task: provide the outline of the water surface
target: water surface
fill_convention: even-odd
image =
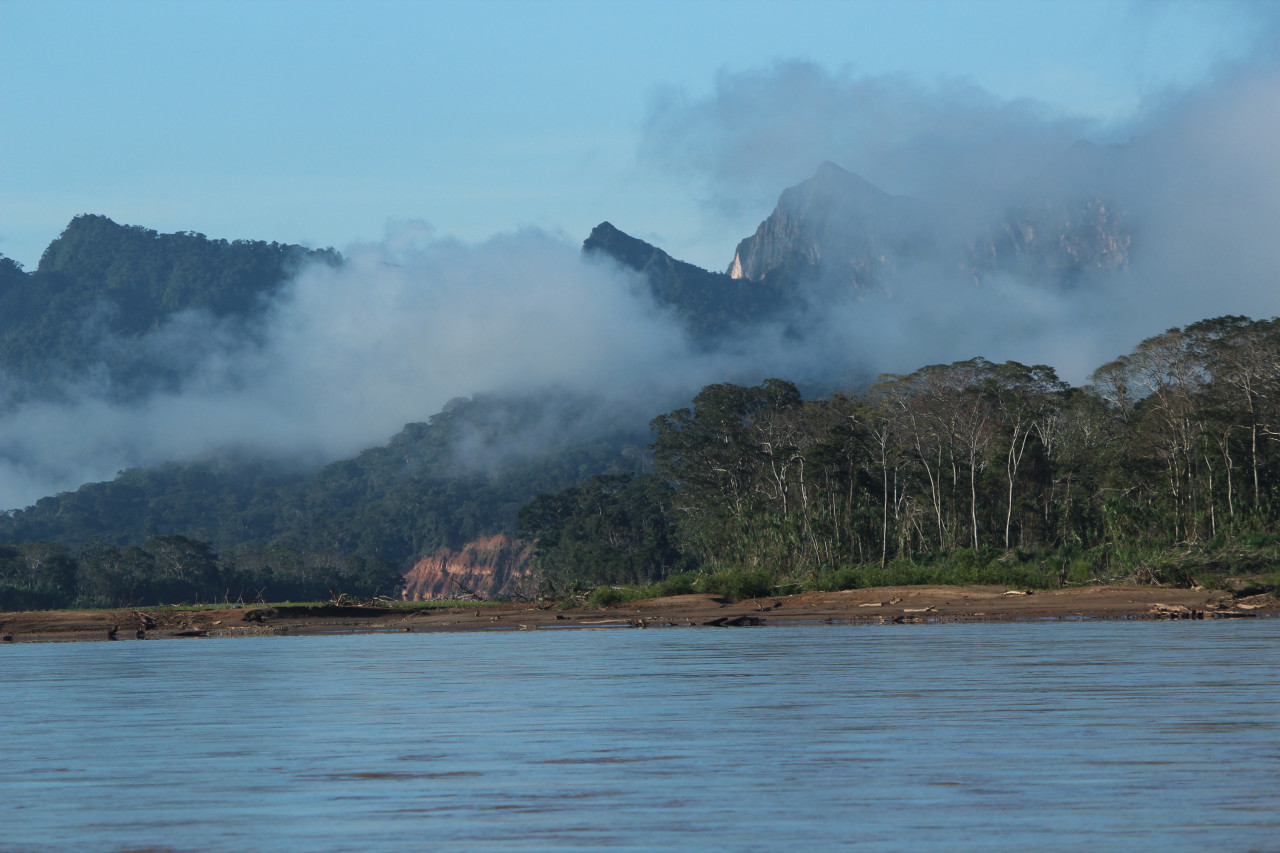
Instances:
[[[1280,849],[1280,619],[1206,623],[1083,623],[777,627],[761,629],[365,635],[11,646],[0,649],[0,850],[355,851],[633,849],[727,850]]]

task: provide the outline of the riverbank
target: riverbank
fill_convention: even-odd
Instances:
[[[168,609],[0,613],[0,635],[4,642],[92,641],[318,634],[354,632],[524,630],[689,627],[731,627],[837,623],[904,623],[1114,619],[1205,619],[1280,616],[1280,603],[1274,595],[1152,587],[1095,587],[1040,591],[1009,590],[997,587],[906,586],[764,597],[734,602],[708,595],[686,595],[638,601],[603,609],[562,608],[553,603],[455,604],[430,606],[360,606],[304,605],[192,610]]]

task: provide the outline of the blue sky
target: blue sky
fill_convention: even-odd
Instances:
[[[697,264],[723,268],[735,243],[768,213],[781,186],[756,186],[731,208],[706,204],[708,189],[696,178],[646,154],[645,128],[662,99],[707,100],[724,81],[794,59],[849,80],[893,75],[926,87],[962,82],[1001,102],[1029,98],[1044,115],[1070,117],[1099,138],[1119,131],[1168,92],[1196,86],[1222,64],[1244,58],[1257,48],[1266,8],[1243,3],[991,2],[567,2],[393,2],[0,0],[0,28],[8,37],[0,58],[0,252],[33,269],[41,252],[75,214],[90,212],[165,231],[336,246],[380,240],[406,221],[428,223],[436,235],[470,242],[532,226],[576,243],[605,218]],[[795,181],[817,166],[797,162]]]
[[[0,410],[0,508],[13,507],[135,467],[233,449],[317,463],[382,444],[406,422],[425,420],[456,396],[557,389],[601,400],[601,411],[638,423],[684,402],[703,384],[784,376],[818,387],[853,387],[877,374],[972,357],[1052,364],[1072,383],[1165,328],[1225,314],[1276,316],[1280,268],[1280,72],[1275,5],[1245,2],[733,2],[485,2],[338,2],[334,0],[0,0],[0,104],[0,252],[31,268],[74,215],[92,213],[152,229],[338,247],[350,263],[301,270],[272,301],[261,340],[243,340],[200,312],[185,312],[125,346],[197,366],[184,383],[123,404],[96,370],[65,378],[56,396]],[[1013,273],[973,288],[958,280],[953,258],[916,258],[885,293],[835,292],[802,315],[803,341],[769,324],[709,352],[697,349],[628,272],[580,259],[579,243],[603,219],[705,268],[723,269],[787,188],[831,159],[882,187],[932,204],[938,226],[960,240],[1003,216],[1081,157],[1063,155],[1078,141],[1129,142],[1120,156],[1057,191],[1097,194],[1133,223],[1134,243],[1124,269],[1072,290]]]

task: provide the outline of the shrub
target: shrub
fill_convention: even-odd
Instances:
[[[864,585],[861,578],[862,570],[854,568],[845,568],[823,573],[813,578],[803,586],[808,591],[833,592],[859,588]]]
[[[617,589],[607,586],[599,586],[587,598],[588,606],[595,609],[602,609],[614,606],[628,600],[624,590]]]
[[[772,573],[764,569],[743,569],[739,568],[721,571],[702,578],[696,583],[698,591],[709,594],[722,596],[734,600],[765,596],[772,594],[775,588],[776,582]]]

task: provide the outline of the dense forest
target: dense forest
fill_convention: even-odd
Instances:
[[[157,353],[138,345],[141,338],[181,312],[200,312],[212,320],[233,324],[236,334],[253,335],[266,298],[305,263],[339,264],[338,252],[260,241],[211,239],[196,233],[160,234],[144,227],[119,225],[106,217],[86,214],[76,217],[44,252],[35,271],[28,273],[9,258],[0,258],[0,375],[9,377],[4,402],[13,403],[25,397],[47,395],[61,378],[80,375],[93,366],[104,368],[116,396],[126,398],[180,379],[183,369],[192,366],[175,360],[173,350]],[[199,352],[198,341],[188,341],[186,349]]]
[[[1280,547],[1276,518],[1280,470],[1280,321],[1222,317],[1167,331],[1096,371],[1083,388],[1061,382],[1051,367],[974,359],[880,377],[865,387],[806,400],[789,380],[707,386],[686,407],[634,425],[603,413],[599,401],[557,392],[459,398],[424,423],[411,423],[385,445],[322,467],[224,454],[136,469],[0,516],[0,607],[113,606],[178,601],[323,598],[331,588],[362,596],[394,593],[402,574],[420,557],[501,532],[536,542],[539,580],[545,593],[666,582],[681,590],[728,574],[758,590],[940,580],[1048,585],[1122,580],[1194,583],[1228,571],[1270,571]],[[178,385],[202,354],[204,322],[216,322],[236,340],[254,340],[267,302],[302,263],[342,263],[333,251],[152,231],[85,214],[73,220],[31,273],[0,257],[0,410],[57,395],[67,377],[104,377],[113,400],[126,400]],[[605,223],[593,230],[582,251],[636,271],[702,349],[758,323],[786,321],[815,273],[783,266],[736,278],[685,264]],[[169,352],[148,348],[153,332],[184,317],[200,319]],[[748,256],[808,257],[800,248],[758,236]]]
[[[179,600],[316,597],[335,587],[359,595],[393,592],[405,560],[432,547],[499,530],[515,530],[537,544],[539,579],[546,594],[620,584],[643,585],[668,580],[738,574],[765,591],[793,585],[833,587],[940,580],[1045,586],[1119,580],[1195,584],[1221,571],[1266,572],[1280,536],[1275,517],[1280,483],[1280,321],[1222,317],[1167,331],[1095,371],[1088,386],[1070,387],[1049,366],[970,360],[882,376],[864,389],[805,401],[793,383],[772,378],[757,386],[708,385],[685,407],[652,420],[651,459],[619,437],[547,447],[547,453],[458,468],[458,426],[490,423],[492,448],[528,424],[536,405],[519,414],[497,400],[458,401],[427,424],[411,425],[391,443],[307,477],[264,479],[241,494],[200,466],[167,466],[46,500],[0,520],[8,545],[0,555],[0,607],[142,603]]]
[[[601,431],[583,423],[592,411],[585,400],[480,396],[453,401],[426,423],[409,424],[387,444],[305,474],[255,459],[175,463],[123,472],[114,480],[43,499],[27,509],[0,513],[0,542],[21,543],[21,548],[56,546],[68,559],[93,562],[100,553],[139,554],[158,533],[204,544],[222,569],[210,584],[184,588],[190,595],[175,600],[162,582],[108,586],[39,581],[37,573],[10,575],[0,567],[0,609],[27,600],[25,590],[39,592],[40,600],[59,603],[140,603],[252,594],[288,598],[327,596],[330,585],[356,595],[393,594],[396,578],[417,558],[441,548],[457,548],[474,538],[498,532],[515,533],[519,508],[540,492],[559,491],[595,474],[628,474],[644,467],[646,437],[627,430]],[[521,446],[538,435],[538,447]]]
[[[1280,323],[1222,316],[1144,340],[1133,352],[1097,369],[1087,387],[1069,387],[1050,367],[972,360],[926,367],[906,375],[884,375],[861,391],[806,402],[792,383],[774,378],[752,388],[723,383],[705,387],[687,407],[653,420],[655,473],[635,481],[599,477],[560,494],[540,496],[521,512],[522,534],[536,539],[543,581],[561,587],[661,581],[696,564],[705,572],[753,572],[767,581],[850,586],[925,578],[1049,585],[1121,579],[1192,584],[1213,574],[1215,558],[1232,561],[1226,568],[1249,570],[1249,550],[1276,542],[1280,471]]]
[[[57,543],[37,541],[14,546],[0,544],[0,610],[49,609],[67,607],[110,607],[201,602],[247,602],[327,599],[335,589],[365,596],[394,594],[401,582],[399,569],[379,561],[333,552],[298,553],[281,547],[219,556],[207,543],[175,535],[150,536],[143,544],[120,547],[94,540],[73,550]]]

